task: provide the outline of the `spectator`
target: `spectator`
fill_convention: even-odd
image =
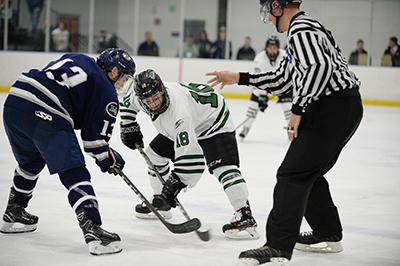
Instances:
[[[199,35],[199,40],[197,41],[197,45],[199,49],[199,58],[209,58],[211,57],[210,53],[211,45],[212,47],[212,42],[208,40],[208,35],[206,31],[201,31]]]
[[[138,50],[138,55],[143,56],[159,56],[159,48],[157,44],[153,39],[152,37],[152,33],[149,31],[148,30],[145,34],[145,41],[140,44]]]
[[[64,21],[59,21],[58,26],[58,27],[54,29],[51,33],[52,39],[53,51],[60,52],[68,52],[69,50],[69,36],[70,34],[66,26]]]
[[[189,35],[185,37],[185,41],[183,45],[182,57],[187,58],[197,58],[199,54],[199,52],[198,47],[194,44],[193,37],[192,35]],[[178,51],[178,55],[179,57],[179,53]]]
[[[26,0],[27,5],[30,13],[31,19],[31,32],[34,33],[38,30],[38,26],[42,9],[43,7],[43,0]]]
[[[212,46],[210,51],[211,55],[212,58],[223,59],[225,59],[226,41],[226,28],[225,26],[221,26],[220,29],[218,39]],[[232,44],[229,40],[229,47],[228,58],[231,59],[232,55]]]
[[[359,55],[361,54],[366,55],[369,53],[364,49],[364,42],[362,39],[358,39],[356,44],[357,46],[356,50],[355,50],[350,54],[349,63],[349,64],[353,65],[357,65],[362,64],[359,59]]]
[[[109,48],[115,48],[117,47],[116,40],[115,36],[110,34],[105,30],[101,30],[100,33],[100,37],[98,41],[97,49],[97,53],[100,53],[105,50]]]
[[[236,59],[239,60],[253,60],[255,57],[255,52],[253,48],[251,46],[251,38],[248,36],[246,36],[244,45],[238,50]]]
[[[400,48],[399,46],[397,37],[391,37],[389,40],[389,45],[387,49],[386,49],[384,53],[384,58],[385,56],[386,55],[390,55],[391,63],[390,65],[394,67],[400,67]]]

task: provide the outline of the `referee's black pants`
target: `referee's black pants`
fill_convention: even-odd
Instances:
[[[323,98],[313,104],[303,116],[299,127],[298,136],[291,144],[283,161],[277,172],[277,183],[274,190],[273,199],[273,208],[269,215],[266,228],[267,236],[267,245],[274,248],[292,252],[298,236],[303,215],[317,236],[331,236],[342,232],[342,227],[337,209],[332,200],[328,184],[324,176],[335,164],[341,151],[357,129],[362,117],[363,110],[358,89],[352,89]]]

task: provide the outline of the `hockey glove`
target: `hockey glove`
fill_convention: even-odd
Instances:
[[[136,145],[138,145],[143,148],[144,148],[143,136],[141,132],[140,127],[137,122],[133,122],[125,125],[121,125],[121,131],[120,135],[122,143],[131,149],[135,150],[136,149]]]
[[[258,106],[260,111],[262,112],[266,111],[265,110],[268,106],[268,96],[266,95],[260,95],[258,98]]]
[[[100,167],[102,172],[107,172],[111,174],[117,175],[118,174],[117,170],[122,170],[125,164],[125,162],[121,155],[117,152],[111,148],[109,148],[108,154],[108,158],[105,159],[101,161],[96,160],[96,164]]]
[[[164,209],[168,209],[169,206],[174,208],[177,206],[176,199],[177,196],[182,189],[186,187],[187,186],[183,183],[182,183],[178,176],[174,173],[171,173],[170,177],[168,178],[163,187],[161,195],[154,195],[153,203],[156,208]]]

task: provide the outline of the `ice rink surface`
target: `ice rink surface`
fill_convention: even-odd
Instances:
[[[212,239],[208,242],[201,242],[195,234],[173,235],[158,221],[148,221],[135,218],[133,210],[138,199],[120,177],[101,173],[92,158],[85,155],[99,203],[105,229],[120,234],[124,249],[122,253],[109,256],[94,257],[89,254],[74,214],[66,199],[67,192],[56,175],[50,176],[46,169],[42,172],[28,210],[39,217],[38,230],[32,233],[13,235],[0,234],[0,265],[74,265],[98,266],[103,265],[170,266],[231,266],[237,264],[237,257],[240,251],[261,246],[265,241],[265,222],[272,205],[272,193],[275,182],[275,173],[285,153],[289,143],[285,135],[283,114],[279,105],[272,103],[265,113],[259,115],[246,140],[239,143],[242,173],[249,187],[251,205],[262,237],[254,241],[234,241],[225,239],[221,231],[222,225],[230,220],[233,212],[221,186],[213,175],[205,174],[196,187],[180,195],[180,200],[190,214],[212,228]],[[342,153],[336,166],[327,175],[335,202],[339,209],[344,229],[344,252],[337,254],[308,254],[295,251],[290,265],[306,266],[373,265],[379,266],[400,265],[400,139],[400,108],[366,107],[360,128]],[[136,151],[131,151],[119,141],[119,126],[116,126],[110,145],[122,154],[127,162],[125,173],[147,196],[151,195],[145,162]],[[2,125],[0,131],[0,211],[3,212],[7,201],[15,163]],[[245,117],[247,101],[227,100],[235,123],[239,124]],[[148,118],[140,113],[139,118],[147,145],[156,132]],[[179,211],[174,209],[172,222],[180,222],[184,220]],[[5,97],[3,93],[0,97],[1,114]],[[302,229],[309,229],[304,221]]]

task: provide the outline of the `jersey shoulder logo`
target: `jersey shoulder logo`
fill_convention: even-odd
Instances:
[[[184,121],[181,119],[180,119],[176,121],[175,125],[175,129],[177,129]]]
[[[116,118],[116,117],[118,113],[118,104],[114,102],[110,102],[106,107],[106,112],[112,117]]]

